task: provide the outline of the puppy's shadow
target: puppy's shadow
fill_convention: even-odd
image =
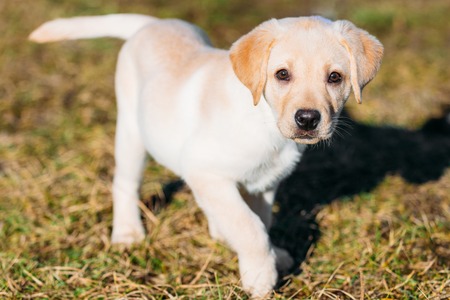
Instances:
[[[408,181],[414,183],[423,183],[439,178],[450,164],[450,114],[439,119],[431,119],[420,130],[412,131],[404,129],[388,127],[377,127],[365,125],[351,121],[351,128],[345,130],[349,133],[342,138],[336,135],[331,146],[316,147],[310,148],[305,152],[302,159],[291,176],[282,182],[276,197],[279,204],[279,211],[275,216],[275,222],[270,232],[272,241],[277,245],[287,249],[293,256],[297,266],[305,259],[311,246],[320,238],[320,230],[316,218],[321,206],[328,204],[342,197],[370,191],[380,183],[387,174],[399,174]],[[301,271],[297,269],[294,273]]]

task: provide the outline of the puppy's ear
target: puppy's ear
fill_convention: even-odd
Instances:
[[[261,24],[247,34],[242,37],[233,44],[230,50],[230,57],[233,69],[238,78],[252,93],[254,105],[257,105],[262,95],[267,79],[267,67],[270,51],[274,41],[276,33],[279,28],[278,22],[274,19],[272,19]]]
[[[346,49],[349,54],[350,59],[351,79],[352,88],[354,92],[356,100],[359,104],[362,103],[361,94],[363,87],[374,78],[380,66],[384,51],[383,46],[376,38],[365,31],[356,27],[355,25],[348,21],[341,20],[334,22],[333,26],[341,33],[341,43]]]

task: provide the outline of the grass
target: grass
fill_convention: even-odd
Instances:
[[[129,249],[110,245],[111,217],[111,189],[115,111],[113,88],[114,65],[121,42],[110,39],[38,45],[27,42],[26,37],[38,24],[55,17],[120,12],[135,12],[157,16],[182,18],[197,23],[208,31],[216,45],[225,48],[260,22],[269,18],[320,13],[328,17],[349,19],[379,37],[387,49],[379,76],[364,90],[364,104],[358,107],[351,98],[346,110],[352,126],[329,147],[311,148],[292,176],[281,185],[276,208],[276,222],[271,233],[274,242],[288,249],[296,259],[298,269],[286,278],[274,294],[273,299],[448,299],[450,295],[450,132],[442,118],[449,101],[450,75],[448,1],[306,1],[299,4],[295,1],[217,1],[207,0],[186,2],[166,1],[37,0],[0,2],[0,87],[0,275],[0,297],[7,299],[249,299],[240,288],[236,255],[209,238],[205,219],[187,188],[169,184],[178,180],[168,171],[150,160],[142,190],[143,218],[149,232],[146,241]],[[167,190],[176,190],[169,201]]]

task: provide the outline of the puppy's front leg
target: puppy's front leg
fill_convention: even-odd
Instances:
[[[249,207],[242,198],[234,182],[213,175],[205,174],[199,175],[195,174],[184,178],[193,191],[195,197],[199,205],[203,210],[209,220],[214,222],[215,228],[230,246],[238,254],[240,271],[243,287],[254,296],[263,297],[271,291],[275,284],[277,279],[276,258],[275,252],[270,243],[266,228],[261,220]]]

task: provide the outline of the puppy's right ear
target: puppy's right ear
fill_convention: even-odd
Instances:
[[[233,69],[239,80],[251,91],[253,98],[253,102],[256,107],[262,95],[267,79],[267,65],[270,51],[276,36],[276,32],[280,27],[276,19],[272,19],[261,24],[247,34],[242,37],[233,44],[230,50],[230,57]]]

